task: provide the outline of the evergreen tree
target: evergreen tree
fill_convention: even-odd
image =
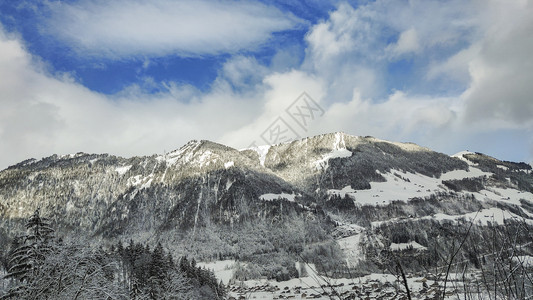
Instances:
[[[149,271],[150,278],[151,277],[155,278],[160,281],[164,280],[167,274],[168,268],[165,261],[164,251],[162,246],[160,242],[153,251],[151,257],[151,263]]]
[[[35,274],[41,262],[45,259],[46,255],[52,251],[51,239],[52,239],[54,230],[50,226],[47,219],[40,216],[39,208],[37,209],[31,217],[27,220],[26,227],[27,231],[25,235],[16,238],[12,250],[10,254],[8,263],[9,267],[8,271],[7,278],[15,278],[23,282],[27,281],[30,277]]]
[[[163,293],[163,289],[166,278],[167,280],[168,269],[165,264],[165,260],[164,251],[161,243],[157,243],[159,244],[154,249],[151,255],[151,259],[150,264],[148,268],[149,281],[148,281],[150,288],[150,297],[153,299],[159,299],[161,294]]]

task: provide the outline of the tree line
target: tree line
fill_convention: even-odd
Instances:
[[[176,261],[170,253],[159,243],[153,247],[148,244],[136,243],[132,241],[125,247],[121,242],[108,248],[81,241],[63,239],[56,237],[48,219],[41,216],[38,209],[26,222],[26,232],[13,239],[9,248],[2,258],[2,265],[5,274],[0,287],[0,299],[97,299],[116,300],[129,299],[137,300],[146,299],[223,299],[226,294],[225,286],[219,282],[211,271],[197,266],[195,260],[182,257]]]

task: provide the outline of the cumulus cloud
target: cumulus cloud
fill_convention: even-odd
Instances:
[[[462,43],[466,43],[482,34],[476,27],[479,23],[479,10],[484,11],[483,5],[459,0],[450,1],[444,5],[438,1],[404,1],[376,0],[363,4],[356,8],[346,3],[341,3],[336,10],[331,13],[329,18],[313,26],[307,37],[310,55],[309,59],[316,64],[349,54],[352,59],[364,59],[371,62],[383,60],[392,55],[435,48],[453,48]]]
[[[489,141],[493,132],[496,138],[502,136],[502,130],[515,130],[516,136],[528,140],[527,133],[532,131],[531,123],[533,119],[530,83],[533,72],[530,54],[533,50],[531,34],[531,3],[522,1],[501,2],[451,1],[443,5],[437,1],[411,1],[407,2],[379,0],[355,8],[343,3],[325,20],[312,27],[306,39],[309,45],[304,68],[324,79],[327,92],[324,100],[332,104],[315,132],[341,129],[364,135],[369,134],[391,139],[412,140],[442,149],[454,149],[452,145],[469,145],[472,150],[477,142],[489,152],[491,147],[498,153],[505,152]],[[416,83],[421,86],[445,82],[449,92],[444,98],[441,93],[420,95],[396,90],[387,91],[385,76],[390,60],[398,60],[411,53],[417,54],[410,57],[419,75]],[[529,153],[507,149],[508,154],[526,159]]]
[[[396,44],[391,45],[387,48],[391,53],[392,56],[398,56],[404,54],[413,52],[415,53],[419,51],[420,49],[419,41],[417,31],[413,28],[403,31],[400,35]]]
[[[533,91],[533,58],[531,54],[533,50],[533,18],[533,3],[526,1],[514,1],[509,2],[495,2],[489,11],[485,38],[479,41],[480,53],[472,58],[468,64],[471,79],[470,86],[463,96],[467,104],[467,118],[474,122],[482,122],[497,127],[521,128],[525,127],[533,129],[533,103],[532,99]]]
[[[467,48],[459,51],[450,57],[442,61],[432,63],[428,68],[427,77],[430,80],[440,80],[448,78],[460,82],[469,82],[470,78],[469,67],[470,62],[478,55],[481,49],[481,45],[477,44],[473,44]]]
[[[203,94],[191,87],[168,83],[166,91],[158,94],[144,94],[141,89],[130,87],[118,95],[108,96],[93,92],[73,80],[69,76],[57,77],[47,73],[38,61],[28,53],[18,37],[8,35],[0,27],[0,78],[6,78],[0,82],[1,105],[0,116],[0,153],[9,154],[1,156],[0,161],[2,168],[30,157],[38,158],[55,153],[62,154],[79,152],[110,153],[127,156],[132,155],[160,153],[165,150],[174,149],[192,139],[207,139],[216,140],[224,133],[244,123],[251,121],[257,106],[254,102],[235,93],[222,82],[216,85],[211,92]]]
[[[412,58],[423,66],[418,72],[427,74],[420,77],[420,84],[428,84],[436,80],[456,80],[459,87],[469,87],[463,95],[457,94],[466,104],[464,118],[482,121],[491,118],[507,122],[509,126],[526,126],[533,118],[531,96],[533,92],[531,83],[533,39],[530,33],[533,29],[532,4],[526,1],[489,1],[485,3],[454,1],[443,5],[437,1],[411,1],[407,4],[402,2],[382,0],[373,2],[354,8],[347,4],[341,4],[336,11],[331,13],[330,18],[312,27],[307,36],[308,48],[305,67],[320,75],[331,83],[331,96],[344,89],[343,97],[336,97],[335,101],[350,99],[348,95],[356,88],[365,97],[374,98],[374,102],[380,102],[374,91],[383,91],[382,69],[386,68],[390,57],[397,58],[399,55],[414,52],[418,55]],[[346,80],[358,73],[363,75]],[[343,70],[349,70],[347,75]]]
[[[261,99],[258,99],[259,110],[252,120],[239,128],[231,131],[222,136],[221,141],[235,147],[242,148],[246,147],[252,144],[259,145],[267,143],[262,136],[279,117],[285,122],[282,130],[288,130],[287,137],[291,138],[304,136],[306,132],[299,128],[297,123],[287,114],[286,109],[293,104],[304,91],[311,95],[313,100],[319,103],[323,100],[325,92],[322,79],[308,73],[297,70],[292,70],[284,73],[272,73],[265,77],[263,82],[264,86],[264,93],[257,95]]]
[[[274,7],[258,2],[236,1],[229,0],[217,1],[200,0],[188,1],[157,0],[151,1],[136,1],[116,0],[112,1],[96,0],[83,0],[72,3],[52,2],[49,7],[51,11],[44,23],[45,32],[65,42],[81,54],[94,56],[119,58],[144,55],[149,56],[177,55],[188,56],[214,55],[224,53],[234,53],[240,50],[258,47],[269,40],[272,33],[292,29],[302,24],[302,21],[291,14],[283,12]]]
[[[307,48],[306,56],[302,68],[308,71],[330,79],[330,94],[333,99],[346,101],[351,100],[353,88],[357,87],[362,96],[381,101],[392,91],[386,73],[390,63],[406,58],[410,59],[412,64],[425,67],[430,64],[437,65],[449,57],[446,57],[483,35],[479,27],[479,8],[471,2],[459,1],[451,1],[445,5],[437,1],[399,1],[379,0],[362,4],[355,8],[347,3],[340,3],[336,9],[330,13],[330,17],[312,26],[306,36]],[[418,86],[430,85],[437,76],[422,76]],[[422,74],[427,70],[416,70]],[[469,80],[468,75],[461,79]]]
[[[264,77],[269,71],[266,67],[257,62],[257,60],[253,57],[238,55],[226,61],[221,70],[218,78],[225,80],[233,86],[233,87],[240,88],[254,87],[257,83],[262,81]]]
[[[373,135],[377,137],[394,140],[407,140],[413,137],[413,133],[430,136],[438,130],[449,127],[456,121],[457,115],[456,107],[457,98],[438,98],[410,96],[401,92],[396,92],[392,94],[385,100],[379,103],[375,103],[370,99],[363,99],[359,92],[355,89],[353,99],[346,103],[336,103],[330,106],[323,118],[322,118],[312,126],[314,131],[322,130],[333,131],[338,128],[361,135]]]
[[[153,1],[148,4],[135,1],[130,8],[118,7],[122,2],[82,1],[53,8],[56,16],[49,21],[47,29],[82,51],[102,56],[128,57],[142,53],[149,56],[176,53],[180,55],[206,55],[227,52],[232,53],[218,71],[218,76],[207,91],[174,82],[157,82],[150,78],[111,96],[92,92],[67,75],[60,77],[49,74],[39,61],[26,50],[21,38],[7,35],[0,27],[0,102],[0,152],[10,154],[0,158],[0,167],[31,157],[40,157],[51,153],[88,152],[108,152],[120,155],[148,154],[173,149],[191,139],[205,138],[239,147],[262,143],[261,134],[280,116],[301,136],[342,130],[352,134],[369,135],[392,140],[411,141],[443,151],[469,150],[509,154],[502,159],[533,160],[530,146],[533,127],[532,76],[533,72],[532,3],[525,1],[450,1],[444,5],[439,1],[398,1],[378,0],[356,7],[343,2],[325,19],[312,26],[306,35],[304,56],[301,64],[291,60],[287,52],[280,52],[270,64],[237,52],[267,40],[272,32],[293,28],[301,21],[264,4],[237,2],[230,15],[227,1],[213,3],[221,11],[213,18],[202,0],[193,15],[210,21],[199,25],[196,37],[181,28],[173,31],[190,2]],[[390,64],[406,57],[414,63],[409,75],[416,76],[416,86],[453,79],[457,93],[410,92],[410,86],[398,86],[389,90],[387,72]],[[286,109],[305,90],[324,110],[324,114],[302,129],[287,115]],[[232,32],[234,25],[238,27],[251,15],[260,15],[267,20],[254,19],[241,36]],[[158,86],[161,93],[146,94],[141,84]],[[150,30],[163,25],[161,35]],[[102,29],[108,26],[115,28],[108,33]],[[506,143],[494,143],[505,136]],[[513,142],[522,146],[509,149]],[[97,25],[86,20],[103,21]],[[68,18],[62,21],[56,17],[63,15]],[[173,11],[181,4],[183,11]]]

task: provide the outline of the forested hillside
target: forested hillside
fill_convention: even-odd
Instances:
[[[498,286],[494,294],[530,295],[531,281],[503,280],[531,272],[527,264],[533,257],[533,178],[531,165],[502,161],[479,153],[465,152],[450,156],[416,145],[333,133],[282,144],[239,150],[207,141],[193,141],[172,152],[144,157],[122,158],[106,154],[77,154],[24,161],[0,172],[0,240],[4,274],[8,275],[3,282],[5,295],[60,295],[70,300],[79,292],[79,298],[131,297],[180,298],[223,297],[228,286],[253,280],[285,281],[317,274],[333,279],[345,279],[372,274],[391,274],[399,276],[430,278],[444,290],[449,274],[481,274],[483,279],[462,284],[463,289],[476,281],[478,286]],[[202,263],[228,261],[232,263],[224,271],[224,288],[210,272],[197,267],[195,260]],[[55,270],[61,264],[65,266],[65,273]],[[408,289],[399,285],[397,292]]]

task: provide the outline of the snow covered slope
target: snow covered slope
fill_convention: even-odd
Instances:
[[[372,137],[360,137],[338,132],[306,138],[289,143],[239,150],[209,141],[192,141],[170,153],[141,157],[123,158],[105,154],[79,154],[25,161],[0,172],[0,230],[0,241],[8,240],[14,229],[22,229],[20,220],[39,208],[57,224],[60,232],[75,230],[93,237],[108,239],[135,237],[140,240],[155,239],[166,241],[168,247],[193,247],[198,255],[204,254],[206,240],[216,244],[221,250],[215,255],[240,256],[244,252],[251,257],[273,251],[277,253],[301,252],[324,239],[332,239],[343,254],[348,267],[368,263],[375,251],[412,251],[417,255],[446,251],[452,245],[446,243],[454,231],[461,231],[465,223],[474,222],[479,235],[484,235],[494,225],[520,224],[533,227],[533,175],[528,164],[501,161],[479,153],[463,152],[450,156],[410,143],[389,142]],[[438,238],[443,247],[437,249],[431,248],[431,238]],[[227,238],[237,230],[239,234],[237,239]],[[251,241],[239,244],[246,237]]]

